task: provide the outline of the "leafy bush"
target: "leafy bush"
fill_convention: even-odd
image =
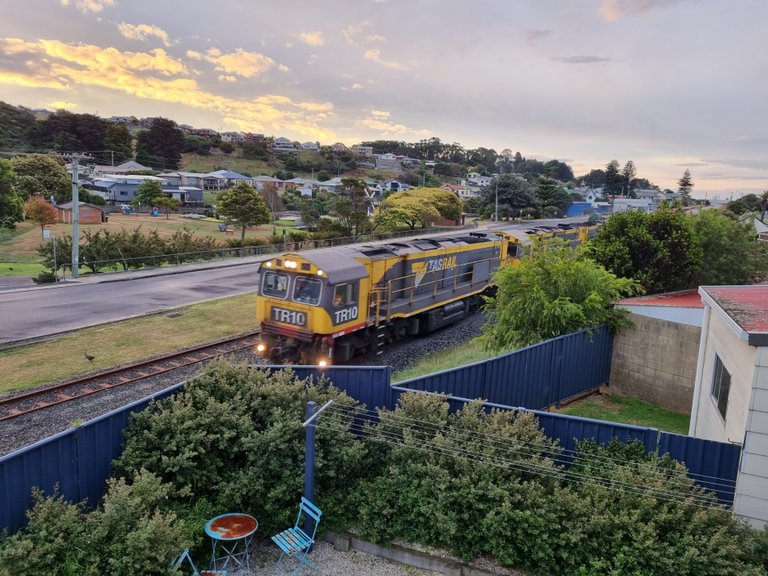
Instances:
[[[46,497],[39,491],[33,492],[34,505],[28,514],[29,524],[0,546],[0,574],[17,576],[51,574],[86,576],[114,575],[116,576],[170,574],[170,560],[186,546],[184,523],[172,513],[161,511],[171,486],[162,484],[157,477],[145,471],[138,471],[131,485],[122,480],[111,480],[102,507],[87,514],[82,506],[66,502],[58,495]]]
[[[333,398],[337,406],[353,406],[354,402],[344,393],[323,384],[315,386],[298,379],[289,371],[272,372],[219,362],[192,381],[176,396],[134,416],[127,432],[126,450],[115,464],[116,474],[131,478],[137,469],[146,468],[175,486],[169,495],[171,505],[178,508],[197,498],[207,498],[217,514],[237,509],[254,512],[265,531],[273,530],[290,522],[303,486],[304,430],[302,426],[307,401],[314,400],[320,405]],[[354,487],[366,465],[365,444],[352,441],[352,436],[343,430],[318,428],[317,489],[329,518],[344,523],[343,495],[339,495],[339,486]]]
[[[357,530],[362,537],[386,544],[398,538],[426,546],[444,548],[467,560],[489,555],[500,564],[548,575],[609,576],[766,576],[768,534],[753,530],[690,481],[682,464],[647,453],[641,443],[599,445],[582,441],[567,468],[557,442],[547,438],[532,413],[489,411],[477,401],[452,414],[444,397],[414,393],[402,395],[396,411],[379,411],[379,422],[363,425],[351,419],[361,410],[347,395],[321,381],[315,384],[299,380],[289,371],[271,372],[218,361],[179,393],[132,417],[124,454],[114,463],[118,478],[111,481],[103,507],[87,515],[76,505],[37,494],[28,527],[0,544],[0,574],[163,574],[169,560],[185,546],[202,545],[204,521],[217,514],[236,509],[257,515],[261,530],[267,534],[292,522],[296,503],[302,491],[305,401],[336,402],[317,424],[316,500],[325,513],[323,527]]]

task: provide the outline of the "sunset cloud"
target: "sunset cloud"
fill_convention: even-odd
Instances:
[[[369,34],[368,30],[371,26],[371,22],[365,20],[358,23],[350,25],[341,30],[342,35],[349,44],[354,45],[360,45],[386,41],[386,37],[378,34]]]
[[[149,52],[122,52],[115,48],[83,44],[69,44],[56,40],[40,40],[29,42],[16,38],[0,38],[0,51],[7,55],[23,54],[36,55],[42,55],[87,68],[101,69],[104,74],[115,73],[121,69],[139,71],[152,71],[167,75],[186,73],[187,69],[183,63],[170,56],[162,49],[154,49]]]
[[[399,70],[406,70],[409,68],[405,64],[395,61],[387,61],[382,59],[380,54],[380,50],[376,49],[369,49],[364,53],[364,57],[385,67],[394,69]]]
[[[119,23],[118,28],[119,32],[125,37],[129,39],[144,41],[150,36],[154,36],[160,39],[167,48],[171,45],[167,32],[156,26],[145,24],[134,25],[127,23]]]
[[[110,7],[115,5],[115,0],[76,0],[74,4],[78,9],[84,12],[90,12],[99,13],[106,7]],[[72,0],[60,0],[61,4],[66,7],[73,4]]]
[[[295,101],[283,95],[263,95],[253,99],[239,99],[223,96],[201,88],[195,79],[183,76],[190,73],[183,64],[157,49],[148,53],[122,52],[114,48],[102,48],[91,45],[70,45],[56,40],[40,40],[31,42],[10,38],[0,38],[0,52],[25,69],[13,72],[0,70],[0,83],[41,88],[50,88],[65,91],[87,86],[89,90],[104,89],[117,91],[139,98],[187,106],[218,113],[238,129],[248,131],[283,130],[288,127],[318,139],[333,139],[336,134],[318,124],[333,115],[333,103],[327,102]],[[219,80],[226,83],[236,80],[236,75],[257,74],[263,64],[256,54],[241,52],[227,55],[213,49],[205,58],[219,62],[222,68]]]
[[[658,8],[662,8],[676,4],[694,1],[692,0],[603,0],[599,10],[600,14],[604,20],[611,22],[633,14],[642,14]]]
[[[324,35],[320,32],[303,32],[299,34],[300,39],[305,43],[311,46],[316,47],[322,46],[325,42]]]
[[[356,127],[363,128],[376,132],[378,135],[387,137],[398,136],[410,136],[415,135],[424,136],[429,134],[429,130],[419,130],[411,128],[403,124],[388,121],[389,116],[388,112],[372,110],[370,117],[362,119],[356,122]]]
[[[222,51],[216,48],[211,48],[206,53],[205,59],[214,64],[216,70],[224,73],[228,75],[234,75],[249,78],[260,75],[267,71],[275,65],[275,61],[267,56],[254,52],[248,52],[240,48],[231,53],[222,53]]]

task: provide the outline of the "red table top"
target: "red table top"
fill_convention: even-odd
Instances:
[[[209,521],[206,527],[206,532],[212,537],[222,540],[232,540],[246,537],[253,533],[257,528],[257,522],[255,518],[247,514],[239,513],[233,513],[219,516]]]

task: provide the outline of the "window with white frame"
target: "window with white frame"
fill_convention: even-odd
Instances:
[[[725,419],[727,410],[728,400],[731,382],[732,377],[717,354],[715,360],[714,375],[711,394],[723,419]]]

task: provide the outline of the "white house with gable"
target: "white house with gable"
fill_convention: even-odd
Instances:
[[[745,286],[705,286],[699,288],[704,308],[690,423],[689,435],[716,441],[742,444],[742,455],[735,493],[733,512],[760,530],[768,521],[768,284]]]

